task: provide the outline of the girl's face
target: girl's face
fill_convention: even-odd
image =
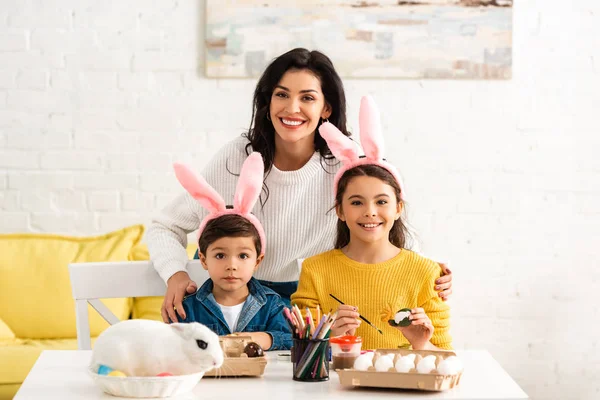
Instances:
[[[330,106],[325,101],[321,88],[321,82],[313,73],[307,70],[292,70],[287,71],[275,88],[272,94],[269,115],[277,134],[278,139],[288,143],[295,143],[308,141],[312,144],[314,140],[314,134],[320,119],[328,118],[331,114]]]
[[[397,201],[393,188],[378,178],[367,176],[359,176],[351,179],[348,183],[342,198],[342,205],[335,208],[339,218],[346,223],[350,231],[350,240],[362,242],[368,244],[389,240],[389,233],[395,221],[400,217],[402,210],[402,204]]]

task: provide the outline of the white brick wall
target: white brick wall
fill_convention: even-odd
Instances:
[[[373,94],[381,108],[390,159],[401,169],[409,189],[410,222],[415,225],[427,256],[449,259],[456,274],[453,301],[453,332],[457,348],[487,348],[533,399],[600,399],[600,367],[597,322],[600,315],[595,295],[600,293],[600,264],[595,250],[600,242],[600,123],[597,115],[600,104],[600,6],[597,1],[517,0],[514,15],[514,78],[507,82],[468,81],[346,80],[350,126],[356,131],[359,99],[365,93]],[[148,223],[154,212],[180,191],[169,166],[175,160],[193,161],[201,168],[213,151],[248,127],[255,80],[204,79],[202,46],[205,1],[97,1],[0,1],[0,232],[56,232],[86,234],[104,232],[134,223]]]

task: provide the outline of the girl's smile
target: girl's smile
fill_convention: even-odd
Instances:
[[[373,231],[382,226],[383,226],[383,223],[382,222],[379,222],[375,223],[358,223],[359,226],[365,230],[369,231]]]

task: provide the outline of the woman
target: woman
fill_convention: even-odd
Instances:
[[[228,202],[232,202],[241,165],[251,151],[262,153],[265,165],[265,180],[260,202],[253,211],[264,227],[268,243],[263,264],[254,276],[287,300],[296,289],[299,272],[296,260],[314,255],[332,248],[337,220],[335,213],[331,212],[334,176],[339,166],[317,129],[324,120],[331,122],[345,135],[350,136],[346,128],[346,101],[342,82],[329,58],[320,52],[298,48],[279,56],[268,66],[259,80],[254,94],[252,120],[249,131],[220,149],[206,166],[202,175]],[[197,229],[206,212],[185,192],[164,208],[149,228],[147,238],[151,259],[157,271],[168,285],[161,312],[165,322],[176,321],[175,309],[182,319],[186,317],[181,304],[184,295],[193,293],[198,289],[185,270],[187,234]],[[451,294],[451,272],[442,264],[443,274],[436,288],[444,300]]]

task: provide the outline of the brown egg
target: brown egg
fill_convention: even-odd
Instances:
[[[245,347],[244,349],[244,353],[249,357],[260,357],[264,355],[263,349],[262,349],[260,345],[254,342],[249,342]]]

